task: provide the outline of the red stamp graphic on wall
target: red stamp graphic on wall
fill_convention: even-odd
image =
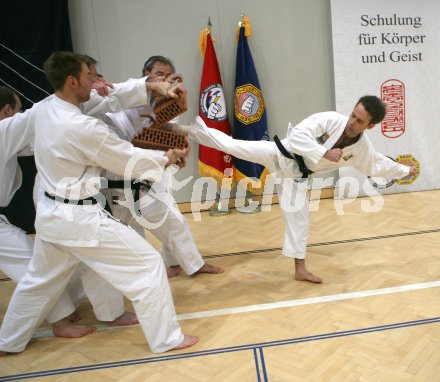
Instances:
[[[382,129],[382,133],[385,137],[392,138],[396,138],[400,136],[405,132],[406,113],[405,96],[405,88],[404,83],[396,79],[391,79],[384,82],[381,86],[381,97],[386,106],[386,115],[381,124]]]

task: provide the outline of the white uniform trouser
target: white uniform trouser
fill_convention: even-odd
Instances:
[[[33,246],[33,240],[22,230],[9,223],[7,219],[4,215],[0,215],[0,270],[16,283],[21,279],[26,272],[29,263],[32,256]]]
[[[297,182],[280,168],[278,159],[279,155],[279,151],[274,142],[264,141],[247,141],[234,139],[220,131],[212,128],[207,128],[202,119],[198,117],[189,132],[189,137],[200,144],[217,149],[240,159],[260,164],[267,168],[275,179],[281,209],[285,225],[282,254],[288,257],[304,259],[306,255],[309,221],[310,221],[308,204],[307,183],[302,181]]]
[[[195,243],[188,224],[186,220],[178,209],[174,205],[174,200],[171,193],[170,186],[172,179],[172,168],[168,168],[165,173],[160,182],[155,182],[149,192],[140,191],[141,216],[135,218],[129,209],[116,203],[111,205],[112,213],[115,217],[129,225],[144,238],[144,229],[148,229],[163,245],[162,254],[164,261],[167,266],[180,265],[186,274],[190,275],[195,273],[204,265],[204,261]],[[120,200],[125,200],[124,191],[112,188],[109,192],[111,201],[114,197]]]
[[[124,299],[124,295],[98,274],[84,264],[79,264],[72,277],[68,285],[66,290],[75,305],[77,309],[81,300],[86,296],[92,306],[96,319],[100,321],[113,321],[125,312]]]
[[[48,323],[53,323],[62,319],[72,314],[78,307],[81,299],[86,295],[91,303],[96,317],[99,321],[112,321],[124,313],[124,304],[123,295],[90,269],[82,265],[78,269],[75,273],[65,292],[61,296],[47,317]],[[4,273],[16,283],[24,276],[28,268],[33,253],[34,241],[21,229],[9,223],[5,216],[0,215],[0,270]]]
[[[36,237],[33,256],[27,273],[20,281],[14,293],[5,316],[0,332],[0,351],[17,352],[23,351],[36,329],[47,315],[71,278],[79,262],[83,262],[111,284],[124,293],[126,297],[132,301],[139,321],[152,351],[161,352],[174,348],[183,341],[183,335],[177,321],[171,293],[163,261],[159,253],[132,229],[106,216],[101,218],[98,247],[69,247],[44,241]]]

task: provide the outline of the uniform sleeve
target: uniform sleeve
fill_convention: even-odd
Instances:
[[[3,154],[7,159],[28,147],[33,142],[35,133],[34,124],[35,105],[33,108],[29,109],[22,113],[18,113],[11,117],[3,119],[0,123],[0,140],[2,145]]]
[[[124,112],[131,125],[130,131],[131,135],[130,134],[130,139],[144,127],[151,127],[154,122],[154,118],[152,121],[151,117],[155,118],[154,110],[152,106],[141,106],[143,107],[134,108],[126,110]],[[165,126],[171,124],[178,124],[179,116],[177,116],[166,124]]]
[[[34,146],[32,142],[31,144],[27,145],[24,149],[20,150],[17,155],[18,155],[18,157],[30,156],[34,154]]]
[[[326,133],[325,123],[323,123],[317,115],[312,115],[295,126],[289,124],[287,136],[287,141],[291,152],[302,156],[310,161],[316,165],[319,161],[328,150],[318,142],[318,138]]]
[[[388,179],[400,179],[408,176],[410,171],[410,167],[405,165],[400,164],[389,158],[380,153],[376,152],[374,156],[373,164],[371,168],[371,172],[370,176],[378,177],[382,177]]]
[[[114,84],[114,89],[109,89],[109,95],[105,97],[101,97],[95,90],[92,90],[90,100],[81,104],[80,108],[84,114],[103,120],[106,112],[117,112],[131,108],[137,107],[148,104],[151,96],[146,88],[145,79],[141,78],[142,79],[130,80],[123,83]]]
[[[400,179],[409,175],[410,167],[405,165],[400,164],[386,156],[380,153],[376,152],[368,137],[365,134],[363,138],[366,142],[364,152],[361,156],[362,159],[360,163],[357,167],[361,172],[368,176],[381,177],[388,179]]]
[[[82,147],[82,151],[94,164],[126,178],[159,181],[163,175],[164,168],[168,161],[168,159],[163,151],[155,150],[148,150],[135,147],[130,143],[117,137],[109,132],[108,127],[101,121],[96,120],[90,121],[93,125],[89,127],[87,134],[83,142],[77,141]]]
[[[140,107],[134,108],[126,110],[116,113],[107,113],[105,121],[109,126],[120,138],[125,140],[130,141],[137,132],[144,127],[149,125],[148,124],[149,119],[144,116],[149,114],[152,109],[146,106],[142,106]]]
[[[131,137],[144,127],[148,125],[149,119],[146,115],[153,115],[153,111],[151,107],[145,106],[141,106],[143,107],[134,108],[126,110],[124,112],[131,125]]]

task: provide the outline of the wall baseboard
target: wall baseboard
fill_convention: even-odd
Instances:
[[[183,214],[190,213],[194,210],[202,212],[211,210],[216,202],[212,201],[198,202],[193,204],[189,202],[181,203],[177,204],[179,209]],[[326,188],[322,189],[309,191],[310,200],[325,199],[333,198],[335,193],[335,188]],[[264,204],[279,204],[277,193],[271,197],[264,195],[253,196],[252,199],[260,205],[262,204],[264,197]],[[229,209],[233,209],[237,206],[244,206],[244,198],[229,198],[228,205]],[[227,203],[224,200],[223,203]]]

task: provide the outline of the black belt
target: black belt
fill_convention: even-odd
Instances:
[[[277,135],[275,135],[273,139],[276,145],[282,154],[286,157],[290,159],[295,160],[299,167],[299,169],[302,173],[302,178],[308,178],[309,174],[313,174],[313,171],[309,170],[305,164],[303,157],[297,154],[291,153],[288,152],[281,142]]]
[[[0,207],[0,215],[6,215],[7,207]]]
[[[130,188],[135,191],[134,196],[134,202],[138,201],[140,197],[140,189],[143,187],[147,189],[148,192],[151,188],[151,185],[147,183],[143,182],[139,182],[131,181],[130,184]],[[108,180],[107,188],[110,189],[124,189],[126,186],[126,182],[123,180]]]
[[[108,180],[107,187],[107,188],[112,189],[124,189],[126,186],[126,181],[122,180]],[[148,189],[148,191],[151,187],[151,185],[147,183],[143,182],[139,182],[131,181],[130,184],[130,188],[133,190],[138,190],[142,187],[144,187]]]
[[[81,199],[77,200],[66,199],[56,196],[50,194],[45,191],[45,196],[51,199],[61,203],[77,205],[94,205],[98,203],[98,201],[93,196],[85,199]]]

